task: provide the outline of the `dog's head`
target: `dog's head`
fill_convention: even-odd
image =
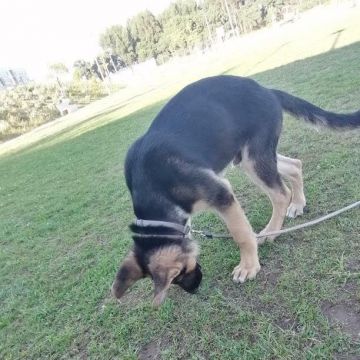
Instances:
[[[146,251],[140,248],[136,248],[130,252],[122,264],[116,276],[116,278],[112,286],[112,293],[117,298],[122,297],[126,290],[139,279],[148,276],[152,278],[154,285],[154,305],[159,306],[164,300],[171,284],[177,284],[186,291],[192,293],[197,289],[200,284],[202,277],[201,267],[197,262],[197,247],[193,244],[184,249],[184,246],[171,244],[171,245],[162,246]]]

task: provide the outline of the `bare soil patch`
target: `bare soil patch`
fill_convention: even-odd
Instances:
[[[347,335],[351,336],[355,340],[360,341],[360,312],[358,306],[355,302],[350,301],[346,303],[332,304],[327,303],[322,306],[322,311],[325,316],[332,325],[340,326]]]

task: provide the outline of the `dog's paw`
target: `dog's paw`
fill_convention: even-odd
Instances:
[[[286,216],[290,218],[296,218],[297,216],[301,216],[304,212],[304,210],[305,204],[301,203],[295,203],[291,202],[287,210],[287,212]]]
[[[249,265],[246,265],[242,263],[244,262],[240,262],[240,264],[234,268],[233,273],[232,271],[233,281],[236,283],[243,283],[248,279],[254,279],[259,271],[260,269],[260,264],[258,260],[256,259],[253,264]]]

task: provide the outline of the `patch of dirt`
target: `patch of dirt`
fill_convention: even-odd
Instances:
[[[70,352],[60,359],[67,359],[71,358],[71,359],[75,358],[81,360],[88,360],[88,352],[87,347],[89,339],[90,333],[89,329],[86,329],[81,335],[81,336],[74,341],[71,348]]]
[[[342,286],[342,290],[350,296],[350,298],[354,299],[355,302],[357,298],[359,302],[360,299],[360,288],[355,279],[348,279],[344,285]]]
[[[346,267],[349,271],[354,272],[359,272],[360,270],[360,258],[352,258],[348,260],[346,265],[347,265]]]
[[[215,280],[213,286],[220,290],[224,298],[228,300],[228,305],[233,304],[235,308],[240,307],[259,313],[266,312],[272,313],[276,317],[275,313],[277,310],[279,304],[275,300],[271,300],[271,295],[279,285],[283,271],[281,264],[275,261],[262,266],[261,270],[256,277],[256,289],[248,294],[244,289],[245,285],[232,283],[230,279],[225,280]],[[266,299],[262,298],[264,294],[268,295]],[[281,324],[279,327],[283,328]],[[284,327],[287,328],[288,324]]]
[[[116,301],[122,306],[129,306],[132,308],[141,304],[142,304],[152,305],[153,295],[153,291],[150,287],[146,287],[145,284],[137,284],[132,288],[128,289],[123,296],[119,299]]]
[[[269,286],[274,287],[276,287],[278,283],[279,278],[281,275],[283,271],[277,264],[272,264],[272,266],[264,266],[263,265],[262,270],[258,275],[257,279],[259,282],[259,280],[265,283],[264,285],[268,288]]]
[[[103,299],[99,302],[98,309],[99,312],[102,313],[104,312],[107,306],[116,304],[121,307],[132,309],[137,306],[141,304],[147,302],[150,306],[152,303],[152,293],[148,291],[141,291],[141,289],[131,289],[126,292],[120,299],[116,299],[111,293],[111,289],[106,293]]]
[[[333,304],[327,303],[322,306],[322,311],[325,316],[332,325],[340,325],[344,332],[351,336],[355,340],[360,340],[360,312],[355,303],[350,302],[346,303]]]
[[[285,317],[286,316],[278,318],[275,320],[275,324],[280,328],[285,331],[292,331],[296,333],[299,332],[300,328],[300,324],[293,318],[289,316]]]
[[[156,360],[160,359],[161,351],[159,342],[155,341],[154,341],[147,344],[141,348],[138,354],[138,360]]]
[[[141,347],[139,351],[137,356],[138,360],[157,360],[161,358],[161,352],[169,347],[171,342],[169,338],[166,335],[157,340],[152,341],[145,345]]]
[[[258,314],[262,314],[266,317],[271,316],[273,324],[283,331],[294,333],[297,333],[301,331],[301,326],[295,317],[283,303],[279,302],[270,295],[278,290],[276,289],[280,284],[282,275],[284,272],[282,264],[276,260],[262,265],[262,269],[256,277],[257,289],[248,295],[242,291],[242,285],[232,284],[229,286],[224,286],[223,282],[219,281],[214,284],[216,288],[221,289],[222,295],[226,298],[229,305],[236,304],[235,311],[239,308],[250,310]],[[255,335],[252,339],[250,336],[250,342],[256,343],[257,339]],[[267,294],[264,300],[263,296],[264,294]]]
[[[359,360],[359,356],[355,355],[345,354],[347,355],[339,354],[334,356],[334,360]]]
[[[261,264],[261,271],[257,275],[255,280],[259,289],[259,293],[267,292],[271,292],[275,288],[276,288],[282,275],[284,271],[282,265],[278,262],[274,261],[266,264]],[[238,297],[242,290],[242,285],[240,284],[231,283],[231,286],[224,286],[224,280],[222,279],[214,282],[214,286],[221,289],[224,296],[231,298]],[[256,298],[252,298],[251,301],[252,303],[256,302]],[[228,274],[229,279],[231,274]],[[244,299],[245,303],[248,300]]]
[[[140,305],[146,304],[151,305],[153,298],[153,294],[151,286],[149,279],[145,279],[149,281],[138,282],[125,292],[125,293],[120,299],[116,299],[111,292],[111,283],[109,283],[109,289],[105,293],[102,299],[99,301],[97,309],[98,309],[99,313],[103,313],[108,306],[118,306],[125,310],[129,309],[133,309]]]

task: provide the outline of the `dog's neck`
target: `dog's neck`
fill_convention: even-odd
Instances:
[[[137,219],[163,221],[173,223],[184,226],[187,224],[190,218],[190,214],[185,211],[179,206],[167,200],[163,199],[158,199],[158,201],[153,201],[147,204],[143,203],[138,206],[134,206],[134,212]]]
[[[152,252],[156,249],[166,246],[170,246],[174,245],[179,246],[185,251],[189,251],[195,246],[191,240],[190,242],[190,235],[185,235],[180,231],[164,226],[146,227],[140,227],[133,224],[129,227],[133,233],[134,246],[134,250],[140,262],[145,263],[144,256]],[[158,194],[156,196],[152,196],[150,201],[147,201],[139,203],[134,202],[134,212],[137,219],[152,221],[163,221],[173,223],[185,227],[185,225],[190,225],[190,214],[184,210],[178,205],[168,199]],[[150,237],[143,236],[140,234],[151,235]]]

